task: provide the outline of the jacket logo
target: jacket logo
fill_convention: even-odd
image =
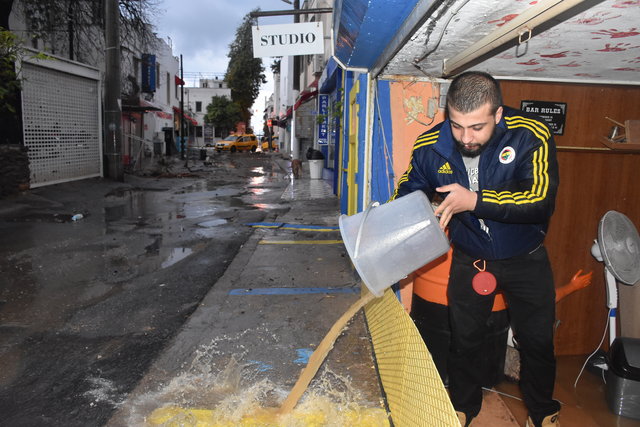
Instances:
[[[508,147],[503,148],[499,155],[499,159],[500,163],[504,164],[508,164],[515,160],[516,154],[515,150],[510,146],[506,146]]]
[[[439,168],[437,173],[440,174],[452,174],[453,172],[448,162],[447,162],[444,164]]]

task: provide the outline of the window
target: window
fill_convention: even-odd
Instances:
[[[202,110],[202,102],[200,101],[196,101],[196,112],[201,112]]]
[[[223,88],[223,84],[221,82],[219,85],[219,88]]]
[[[171,86],[170,84],[171,82],[171,76],[169,72],[167,72],[166,75],[166,102],[167,104],[171,104],[170,90]]]

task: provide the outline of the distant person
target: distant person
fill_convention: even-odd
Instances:
[[[557,426],[560,405],[553,397],[556,369],[553,339],[555,316],[555,291],[551,268],[543,242],[554,207],[559,179],[555,145],[550,130],[540,118],[502,105],[502,97],[498,82],[485,72],[467,72],[456,77],[448,88],[446,108],[447,119],[419,136],[414,145],[410,164],[392,198],[422,189],[431,199],[444,197],[435,211],[442,228],[448,227],[453,249],[448,289],[449,312],[451,328],[451,348],[449,358],[449,394],[462,425],[467,427],[480,411],[482,403],[482,345],[487,334],[487,321],[491,313],[496,291],[483,295],[473,289],[474,278],[494,279],[507,300],[511,325],[521,350],[520,385],[529,414],[527,426]],[[492,276],[476,275],[482,271],[490,272]]]

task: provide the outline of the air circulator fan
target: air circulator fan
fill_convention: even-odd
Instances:
[[[605,277],[607,293],[607,306],[610,310],[609,325],[609,331],[610,345],[616,339],[616,316],[618,296],[617,287],[617,281],[627,285],[633,285],[640,280],[640,237],[636,228],[629,218],[620,212],[610,210],[604,214],[599,223],[598,230],[598,236],[591,249],[592,255],[599,261],[605,263]]]

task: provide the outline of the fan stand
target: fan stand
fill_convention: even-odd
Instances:
[[[616,322],[617,312],[617,304],[618,298],[617,283],[615,278],[608,268],[604,267],[607,295],[607,307],[610,309],[609,314],[609,344],[611,345],[615,339],[617,334],[617,326]]]
[[[615,277],[605,264],[604,273],[605,271],[605,279],[607,295],[607,306],[609,309],[609,344],[611,345],[615,339],[617,334],[617,327],[616,322],[618,299],[617,282]],[[598,262],[604,262],[603,257],[599,246],[597,240],[594,240],[594,243],[591,248],[591,253]]]

